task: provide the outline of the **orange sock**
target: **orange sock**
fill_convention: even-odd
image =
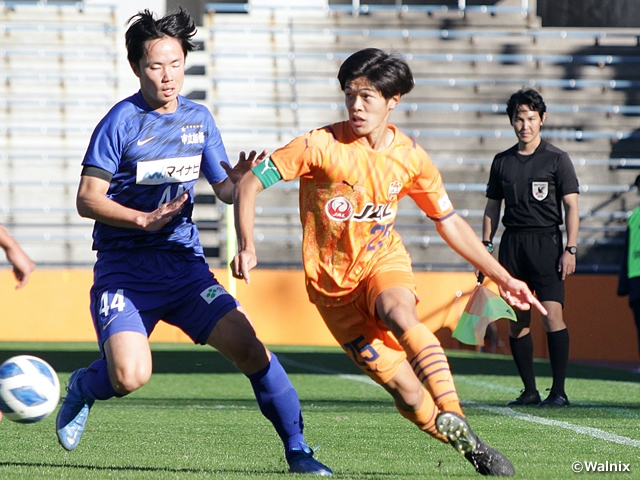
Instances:
[[[418,324],[406,331],[398,341],[407,354],[407,358],[417,377],[427,389],[439,410],[444,411],[452,411],[464,415],[460,406],[458,397],[449,366],[448,360],[438,340],[432,332],[423,324]]]
[[[437,416],[440,412],[434,403],[429,393],[425,389],[423,403],[417,411],[408,411],[402,410],[396,403],[396,408],[402,416],[412,422],[421,430],[444,443],[448,443],[447,439],[438,432],[435,423]]]

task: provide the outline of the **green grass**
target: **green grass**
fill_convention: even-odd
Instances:
[[[82,478],[151,479],[279,479],[290,478],[278,436],[258,410],[248,381],[211,348],[182,345],[154,344],[154,374],[148,385],[128,397],[95,404],[80,446],[71,453],[59,447],[55,434],[55,414],[36,424],[22,425],[4,419],[0,424],[0,479]],[[517,396],[521,387],[511,357],[463,351],[448,351],[462,403],[475,431],[488,443],[502,451],[513,461],[519,479],[576,479],[571,467],[574,462],[629,463],[631,473],[596,473],[594,479],[640,478],[640,375],[619,371],[570,364],[567,388],[573,406],[561,409],[505,408],[505,402]],[[302,403],[307,441],[313,447],[321,445],[316,457],[333,468],[335,479],[358,479],[479,478],[469,463],[450,447],[433,440],[398,415],[388,395],[355,368],[341,349],[331,348],[273,347],[297,388]],[[97,346],[86,344],[0,343],[0,361],[19,353],[38,355],[54,365],[63,385],[72,371],[98,358]],[[540,392],[551,385],[548,363],[539,361],[536,365]]]

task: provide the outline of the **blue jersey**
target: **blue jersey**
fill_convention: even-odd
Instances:
[[[159,231],[154,232],[109,226],[96,220],[93,233],[93,250],[102,251],[142,248],[190,250],[202,256],[202,250],[197,229],[192,219],[194,201],[193,188],[201,172],[210,183],[217,183],[228,177],[219,163],[228,159],[220,134],[210,113],[205,107],[179,96],[177,110],[172,114],[159,114],[151,109],[139,92],[116,104],[101,121],[94,131],[82,165],[101,168],[113,175],[107,195],[111,199],[122,205],[139,211],[150,212],[187,191],[191,194],[181,213]]]

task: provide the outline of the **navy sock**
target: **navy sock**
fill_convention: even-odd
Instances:
[[[528,392],[533,392],[537,391],[536,384],[533,357],[534,348],[532,338],[530,333],[522,337],[518,338],[509,337],[509,341],[513,357],[520,376],[523,382],[525,391]]]
[[[271,361],[263,370],[247,376],[251,383],[261,412],[274,426],[284,445],[286,458],[289,458],[292,449],[298,449],[305,445],[303,433],[303,420],[298,396],[286,373],[273,352]]]
[[[121,397],[114,389],[110,381],[108,374],[107,363],[105,359],[100,359],[92,363],[87,369],[84,375],[78,381],[78,388],[85,397],[92,400],[106,400],[113,397]]]
[[[569,336],[567,328],[561,330],[547,333],[548,348],[553,380],[551,390],[551,392],[560,395],[565,393],[565,381],[569,355]]]

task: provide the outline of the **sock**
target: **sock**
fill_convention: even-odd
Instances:
[[[533,357],[533,352],[534,348],[532,338],[530,333],[522,337],[518,338],[509,337],[510,348],[519,374],[523,382],[525,391],[528,392],[533,392],[537,391],[536,384]]]
[[[564,393],[566,373],[569,355],[569,336],[567,328],[562,330],[553,332],[547,332],[547,338],[549,353],[550,363],[552,371],[553,380],[551,390],[551,392],[559,395]]]
[[[88,399],[93,400],[106,400],[113,397],[122,397],[114,389],[110,381],[108,374],[107,363],[105,359],[100,359],[92,363],[87,369],[84,375],[78,379],[77,383],[79,391]]]
[[[423,403],[417,411],[410,411],[402,410],[396,403],[396,408],[402,416],[412,422],[421,430],[444,443],[448,443],[445,437],[438,432],[435,422],[437,417],[440,412],[429,393],[425,389]]]
[[[291,450],[302,448],[306,445],[303,434],[303,420],[298,396],[286,373],[277,358],[275,354],[271,353],[271,361],[264,369],[248,376],[262,414],[273,424],[285,447],[285,456],[289,458]]]
[[[464,415],[460,406],[458,397],[451,373],[447,358],[437,338],[425,325],[420,323],[412,327],[403,334],[399,342],[407,354],[408,360],[416,375],[426,388],[440,411],[452,411]]]

